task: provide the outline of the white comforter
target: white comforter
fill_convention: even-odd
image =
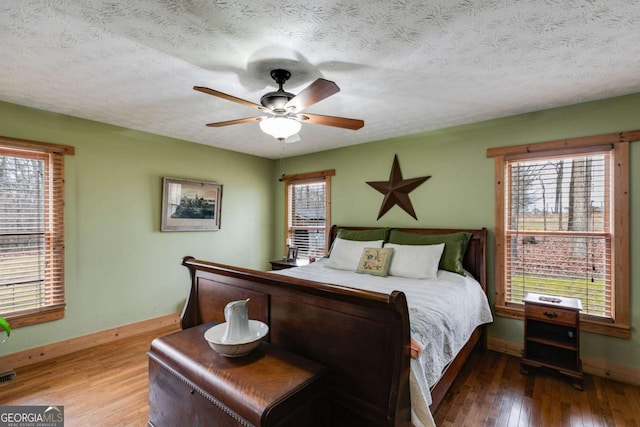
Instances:
[[[403,291],[407,297],[412,337],[423,349],[418,358],[411,360],[411,388],[412,422],[417,427],[434,425],[429,409],[431,401],[430,389],[439,379],[444,369],[453,359],[470,337],[476,327],[493,321],[486,295],[477,281],[470,275],[464,276],[442,270],[438,271],[437,280],[427,280],[411,279],[393,276],[381,277],[330,268],[326,266],[326,258],[305,266],[275,272],[275,273],[321,282],[346,286],[389,294],[395,290]]]

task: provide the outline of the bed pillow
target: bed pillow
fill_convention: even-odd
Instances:
[[[389,273],[390,275],[416,279],[436,279],[439,265],[442,254],[445,247],[444,243],[429,245],[401,245],[388,243],[383,247],[394,249],[394,254]]]
[[[357,269],[362,253],[365,248],[381,248],[384,240],[366,241],[358,241],[348,240],[340,238],[336,238],[332,246],[330,257],[328,259],[327,266],[335,269],[355,271]]]
[[[354,230],[344,229],[338,229],[337,237],[347,240],[364,241],[371,241],[382,240],[386,242],[390,232],[390,228],[379,228],[375,229]]]
[[[463,260],[469,241],[471,237],[471,233],[462,232],[447,234],[435,235],[411,233],[395,230],[391,230],[389,238],[389,243],[406,245],[430,245],[444,243],[445,247],[439,265],[439,269],[445,270],[464,275]]]
[[[369,274],[377,276],[387,276],[392,262],[392,258],[394,254],[394,248],[365,248],[362,253],[356,272],[361,273]]]

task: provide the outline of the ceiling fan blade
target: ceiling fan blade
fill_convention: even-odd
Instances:
[[[264,108],[263,106],[240,98],[230,95],[205,87],[198,86],[194,86],[193,89],[198,91],[218,97],[246,106],[252,108],[256,108],[261,110],[265,110],[270,111]]]
[[[303,121],[303,123],[310,123],[329,126],[337,127],[354,130],[361,129],[364,125],[364,121],[359,119],[355,119],[331,116],[320,115],[314,114],[306,114],[300,114],[308,119]]]
[[[323,100],[332,95],[340,91],[339,87],[334,82],[320,78],[319,78],[288,102],[285,104],[284,109],[293,108],[293,112],[295,113],[299,112],[308,107]]]
[[[247,123],[261,120],[264,116],[259,116],[255,117],[251,117],[220,122],[209,123],[205,126],[212,127],[220,127],[237,124]]]

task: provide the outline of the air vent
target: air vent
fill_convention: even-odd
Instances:
[[[15,371],[11,370],[1,373],[0,374],[0,383],[3,383],[14,380],[16,376],[16,375]]]

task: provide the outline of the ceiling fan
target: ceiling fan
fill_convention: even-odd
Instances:
[[[319,102],[340,91],[339,87],[332,81],[319,78],[297,95],[287,92],[283,88],[284,83],[291,77],[291,73],[283,69],[276,69],[271,71],[271,76],[279,86],[278,90],[266,93],[260,99],[261,105],[202,86],[194,86],[194,90],[222,98],[248,107],[257,109],[267,114],[265,115],[205,124],[210,127],[221,127],[231,125],[258,121],[262,130],[266,133],[281,141],[299,132],[302,123],[310,123],[354,130],[359,129],[364,126],[364,120],[314,114],[300,113],[306,108]]]

